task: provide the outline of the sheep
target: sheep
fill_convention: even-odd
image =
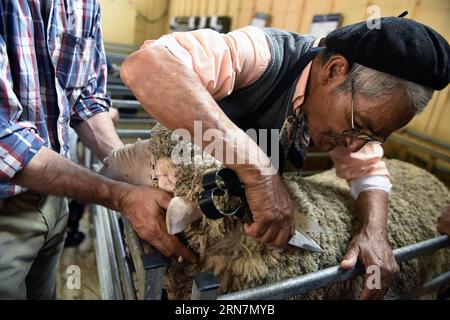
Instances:
[[[220,293],[232,292],[308,273],[339,264],[351,239],[359,231],[361,223],[356,212],[355,203],[350,194],[347,182],[336,177],[334,169],[305,179],[295,174],[284,174],[283,179],[298,210],[314,221],[325,231],[313,238],[325,251],[321,253],[307,251],[289,246],[283,249],[269,248],[243,233],[243,221],[233,217],[213,221],[202,216],[184,231],[183,236],[189,247],[200,256],[197,264],[171,262],[164,280],[169,299],[190,299],[193,276],[201,271],[212,271],[220,281]],[[389,205],[388,238],[392,247],[396,248],[419,242],[437,236],[436,223],[437,214],[449,203],[450,192],[439,180],[427,172],[410,164],[395,160],[386,160],[394,186]],[[142,164],[134,163],[146,173],[146,180],[139,176],[138,183],[157,186],[173,193],[175,197],[182,197],[185,201],[196,202],[202,189],[201,178],[207,170],[220,168],[221,164],[208,155],[203,153],[191,163],[172,164],[173,155],[188,149],[189,143],[180,140],[164,127],[157,125],[152,131],[151,139],[118,149],[108,160],[115,167],[129,167],[129,158],[136,151]],[[429,255],[402,263],[400,273],[387,293],[386,298],[397,296],[450,269],[450,250],[446,248]],[[363,285],[362,276],[358,278],[317,290],[297,298],[302,299],[357,299],[362,291]],[[116,173],[116,178],[136,183],[126,171]],[[218,201],[222,208],[230,204],[225,201]],[[148,173],[146,166],[150,166],[152,173]],[[196,146],[190,152],[195,153]]]

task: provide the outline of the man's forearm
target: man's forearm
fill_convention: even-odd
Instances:
[[[42,147],[27,165],[24,169],[17,173],[12,180],[12,183],[18,184],[37,192],[79,199],[87,202],[96,203],[115,210],[119,210],[121,197],[128,189],[126,184],[109,179],[84,168],[63,157],[46,147]]]
[[[110,115],[106,112],[102,112],[97,114],[76,126],[75,129],[81,141],[101,160],[102,160],[110,154],[112,150],[123,146],[122,142],[118,136]]]
[[[121,77],[125,84],[130,88],[141,103],[145,110],[165,126],[172,130],[180,128],[187,129],[193,138],[195,121],[200,121],[202,128],[202,135],[207,130],[214,130],[215,136],[215,144],[223,147],[223,152],[220,159],[226,165],[236,170],[244,182],[250,177],[259,175],[259,169],[271,166],[268,158],[252,139],[236,126],[223,112],[212,97],[200,82],[194,72],[185,66],[166,49],[162,47],[153,48],[141,50],[127,58],[121,68]],[[203,148],[207,146],[210,142],[198,137],[194,137],[193,142]],[[213,151],[212,155],[218,157]],[[227,152],[233,156],[227,156]]]
[[[360,193],[358,197],[356,202],[358,211],[360,214],[364,230],[373,232],[382,233],[383,236],[387,236],[387,227],[388,205],[388,193],[382,190],[375,190],[367,190]]]

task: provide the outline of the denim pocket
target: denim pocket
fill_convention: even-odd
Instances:
[[[88,82],[91,71],[91,64],[93,53],[95,49],[95,38],[85,38],[77,37],[69,33],[65,32],[62,35],[60,50],[56,67],[56,74],[59,84],[63,89],[68,90],[85,87]]]

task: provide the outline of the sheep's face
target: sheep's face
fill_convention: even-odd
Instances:
[[[162,158],[157,160],[152,168],[152,176],[154,176],[157,182],[157,186],[161,189],[165,190],[172,193],[174,191],[176,183],[175,173],[175,168],[173,168],[171,160],[168,158]]]

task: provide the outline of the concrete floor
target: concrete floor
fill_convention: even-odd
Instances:
[[[80,223],[80,230],[86,234],[85,240],[77,247],[65,248],[61,256],[59,268],[57,288],[57,298],[63,300],[100,300],[101,296],[95,254],[95,247],[94,243],[95,239],[89,231],[89,224],[88,211],[86,211]],[[78,270],[70,266],[75,266],[79,267],[80,275],[80,288],[76,289],[76,282],[73,281],[74,270]]]

